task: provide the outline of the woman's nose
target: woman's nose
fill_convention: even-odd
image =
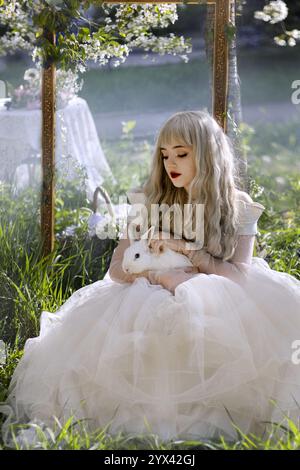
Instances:
[[[177,163],[176,163],[175,159],[170,158],[169,160],[168,158],[168,166],[169,168],[176,167],[177,167]]]

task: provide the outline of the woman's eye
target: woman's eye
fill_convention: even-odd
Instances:
[[[187,156],[187,153],[179,155],[176,156],[178,157],[183,157]],[[162,154],[162,158],[163,160],[167,158],[169,157],[167,156],[163,156]]]

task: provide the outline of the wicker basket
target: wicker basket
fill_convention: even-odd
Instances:
[[[82,240],[84,252],[86,252],[88,261],[87,270],[89,278],[93,282],[103,278],[103,276],[108,270],[113,252],[118,242],[117,240],[108,238],[100,239],[96,234],[92,236],[87,236]],[[98,197],[100,193],[103,196],[109,213],[114,221],[115,219],[114,210],[109,196],[106,190],[99,185],[94,192],[92,207],[93,211],[93,215],[91,217],[101,215],[98,211]],[[82,270],[82,259],[78,257],[78,260],[75,256],[72,268],[72,277],[77,279],[74,281],[76,289],[81,288],[81,279],[80,274]],[[72,245],[74,242],[73,236],[68,236],[63,238],[63,254],[67,257],[74,252]]]
[[[93,210],[94,214],[96,214],[98,209],[98,198],[99,194],[101,194],[105,200],[108,211],[114,221],[115,219],[115,215],[113,207],[111,201],[110,197],[105,188],[101,186],[96,187],[96,188],[94,192],[93,199]]]

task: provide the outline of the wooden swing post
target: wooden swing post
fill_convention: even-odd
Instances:
[[[55,102],[56,70],[55,64],[53,62],[44,64],[42,72],[42,179],[41,202],[41,223],[42,253],[44,257],[52,252],[54,248],[54,217],[55,195],[55,186],[54,182],[55,174]],[[55,34],[44,31],[45,37],[55,46]]]
[[[213,63],[213,79],[212,102],[213,116],[226,133],[227,131],[227,117],[228,97],[229,75],[229,48],[227,34],[227,29],[230,24],[235,25],[234,10],[231,5],[234,5],[234,0],[217,0],[215,1],[209,1],[206,3],[214,5],[215,13],[214,17],[215,19]]]

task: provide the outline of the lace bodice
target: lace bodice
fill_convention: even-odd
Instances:
[[[238,218],[239,222],[238,227],[238,235],[256,235],[258,231],[257,228],[257,222],[265,208],[263,205],[257,202],[247,202],[238,198]],[[128,192],[127,194],[130,204],[142,204],[146,202],[146,198],[143,192]]]

